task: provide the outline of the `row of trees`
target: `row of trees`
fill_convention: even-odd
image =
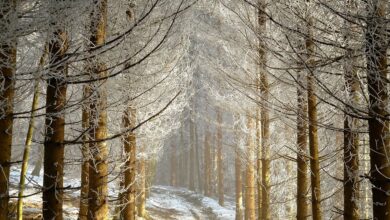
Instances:
[[[178,76],[178,71],[173,69],[186,43],[174,31],[180,28],[178,20],[196,1],[114,1],[102,0],[80,1],[28,1],[9,0],[0,2],[0,70],[1,78],[0,104],[1,108],[0,127],[0,219],[23,218],[23,199],[42,193],[42,218],[47,219],[63,219],[67,214],[63,208],[65,196],[80,189],[80,204],[79,219],[105,219],[110,215],[123,219],[136,219],[136,195],[140,194],[138,215],[145,216],[146,158],[154,156],[164,137],[174,130],[178,120],[173,116],[182,110],[186,99],[186,91],[182,91],[187,81],[185,75]],[[30,152],[35,161],[39,176],[40,154],[38,148],[43,144],[43,182],[34,193],[24,194],[25,185],[32,182],[28,177]],[[70,173],[68,177],[80,175],[80,181],[66,186],[66,173]],[[109,193],[110,182],[116,182],[115,195]],[[11,181],[15,172],[20,172],[20,183]],[[136,186],[136,173],[141,176]],[[165,53],[172,53],[171,57],[161,56]],[[13,208],[17,199],[17,214]]]
[[[389,169],[388,159],[388,68],[387,64],[389,7],[388,1],[334,1],[330,0],[290,1],[246,1],[216,1],[211,11],[195,12],[202,27],[196,30],[209,36],[205,37],[198,36],[191,42],[195,45],[206,45],[207,50],[199,49],[197,56],[200,61],[192,61],[200,74],[194,74],[198,83],[193,85],[195,101],[200,104],[190,109],[198,113],[185,116],[182,129],[189,142],[180,141],[180,135],[173,136],[166,146],[182,146],[182,150],[178,156],[174,150],[166,150],[166,158],[172,162],[171,169],[161,169],[172,173],[171,177],[180,180],[179,185],[202,191],[208,196],[216,195],[223,206],[223,194],[236,195],[236,219],[263,219],[309,218],[318,219],[339,218],[350,219],[389,219],[388,173]],[[191,125],[195,121],[198,125],[197,133],[192,131]],[[188,161],[187,165],[174,169],[181,161]],[[223,175],[223,171],[231,174],[235,163],[235,175]],[[201,182],[195,187],[191,184],[196,183],[196,176]],[[189,177],[177,175],[189,171]],[[205,173],[196,174],[199,169]],[[193,157],[199,162],[192,162]],[[169,182],[161,177],[162,182]]]

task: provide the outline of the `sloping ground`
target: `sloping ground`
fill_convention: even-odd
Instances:
[[[146,208],[150,218],[153,220],[234,220],[235,215],[234,204],[231,200],[227,199],[225,207],[219,206],[218,202],[211,198],[205,197],[201,195],[183,188],[177,188],[166,186],[152,186],[151,193],[147,201]],[[26,220],[35,219],[42,219],[41,212],[41,203],[42,195],[40,192],[43,180],[42,175],[39,177],[34,177],[27,175],[25,195],[30,195],[24,199],[24,216]],[[78,209],[78,203],[79,190],[69,191],[64,196],[64,219],[77,219]],[[11,186],[10,193],[12,197],[17,196],[17,185],[19,181],[20,170],[12,169],[10,178]],[[72,188],[77,188],[80,183],[76,180],[64,178],[64,186]],[[110,195],[117,195],[115,188],[115,184],[110,184]],[[11,209],[15,211],[16,199],[12,199],[12,205]]]
[[[176,188],[165,186],[154,186],[151,190],[151,195],[147,202],[147,209],[151,218],[156,220],[165,219],[190,220],[234,220],[235,214],[234,205],[231,201],[227,201],[225,207],[221,207],[215,200],[187,190],[183,188]]]

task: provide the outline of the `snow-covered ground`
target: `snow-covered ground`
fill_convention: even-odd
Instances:
[[[166,186],[154,186],[151,190],[151,196],[147,202],[147,209],[150,215],[154,219],[166,219],[189,220],[197,219],[206,220],[233,220],[235,216],[234,205],[231,201],[226,201],[224,207],[221,207],[216,200],[206,197],[183,188],[177,188]]]
[[[216,200],[188,190],[184,188],[177,188],[166,186],[152,186],[150,196],[147,200],[146,207],[148,213],[151,219],[160,220],[233,220],[235,216],[235,210],[234,202],[228,198],[225,202],[224,207],[221,207]],[[38,177],[34,177],[28,174],[26,188],[24,195],[31,195],[24,199],[24,213],[30,216],[35,217],[39,216],[41,209],[41,203],[42,195],[40,191],[43,181],[43,174]],[[72,190],[65,194],[64,209],[64,219],[77,219],[78,209],[78,202],[79,190]],[[11,186],[10,193],[14,198],[18,192],[17,185],[19,181],[20,170],[14,168],[11,172]],[[68,188],[75,188],[79,187],[79,180],[64,178],[64,186]],[[110,194],[117,194],[117,190],[115,190],[115,184],[110,184]]]

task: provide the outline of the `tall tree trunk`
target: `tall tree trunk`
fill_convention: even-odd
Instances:
[[[189,160],[189,174],[188,172],[189,177],[188,181],[189,190],[194,191],[195,191],[195,177],[194,179],[195,171],[195,142],[194,144],[195,127],[194,123],[191,118],[190,121],[190,141]]]
[[[145,165],[146,163],[145,150],[145,146],[143,146],[141,152],[142,150],[142,154],[143,154],[139,160],[139,165],[138,163],[139,171],[139,175],[138,194],[139,194],[138,199],[138,205],[137,207],[138,211],[137,213],[139,217],[147,218],[146,207],[146,169]]]
[[[0,42],[0,83],[3,87],[0,92],[0,104],[2,102],[0,120],[0,166],[0,220],[8,219],[9,188],[9,178],[11,161],[12,139],[13,117],[14,87],[15,81],[14,77],[16,69],[16,39],[12,32],[12,23],[14,19],[17,19],[16,12],[16,0],[3,0],[0,4],[0,22],[5,29],[2,30],[2,34],[9,35],[9,38],[2,38],[7,41]]]
[[[83,94],[84,102],[82,108],[82,131],[86,133],[83,135],[82,154],[81,177],[81,183],[79,211],[79,220],[86,220],[88,215],[88,205],[89,183],[89,146],[88,142],[90,139],[88,135],[89,131],[89,123],[90,125],[89,116],[89,108],[90,104],[89,97],[91,94],[91,89],[89,85],[85,85],[83,89],[84,89]]]
[[[242,164],[241,159],[241,152],[239,142],[240,144],[240,137],[239,133],[238,128],[237,126],[234,127],[235,133],[236,142],[235,151],[235,191],[236,213],[235,220],[242,220],[243,218],[243,209],[242,211],[243,206],[242,179],[242,172],[241,168]]]
[[[214,196],[218,196],[217,189],[217,187],[218,175],[214,175],[218,173],[217,166],[218,161],[217,156],[218,156],[217,152],[216,141],[216,135],[215,133],[211,136],[212,138],[211,143],[212,143],[211,147],[211,151],[212,167],[211,171],[212,175],[211,182],[212,195]]]
[[[318,142],[317,119],[317,98],[315,94],[315,78],[313,70],[311,66],[312,62],[311,61],[313,53],[314,45],[313,40],[311,34],[306,40],[306,49],[308,54],[308,58],[307,63],[309,72],[307,78],[308,109],[309,129],[309,139],[310,157],[311,179],[312,203],[312,212],[313,220],[322,220],[321,205],[321,198],[320,175],[319,153],[318,150],[319,146]],[[311,21],[309,25],[313,25]]]
[[[344,74],[346,89],[348,97],[347,104],[345,107],[346,112],[344,122],[344,220],[359,220],[359,206],[358,202],[359,196],[359,142],[358,124],[359,122],[357,118],[352,116],[353,112],[353,108],[359,104],[359,91],[360,87],[356,65],[357,61],[356,59],[357,53],[356,49],[348,48],[345,54]],[[351,27],[346,21],[345,40],[347,43],[347,47],[353,47],[351,45],[354,29],[356,30],[356,27]],[[346,0],[347,12],[351,13],[354,8],[354,0]]]
[[[204,151],[204,157],[205,163],[204,161],[205,167],[204,188],[204,190],[205,196],[210,197],[211,195],[211,162],[211,156],[210,139],[210,134],[207,127],[205,132]]]
[[[307,31],[305,38],[306,56],[305,65],[308,72],[307,77],[308,114],[309,128],[309,139],[311,179],[312,208],[312,212],[313,220],[322,220],[321,201],[320,172],[319,151],[318,137],[317,106],[317,98],[315,92],[315,80],[313,62],[314,49],[313,32],[313,25],[312,8],[312,4],[310,0],[308,0],[308,5],[307,3],[308,10],[306,19]]]
[[[256,110],[256,119],[255,123],[256,135],[256,140],[257,160],[256,158],[257,165],[256,163],[257,171],[257,203],[258,219],[261,219],[262,201],[262,168],[261,164],[262,156],[261,137],[260,110],[258,107]],[[260,79],[258,79],[258,83],[257,87],[259,91],[260,89]]]
[[[178,186],[177,185],[177,151],[176,144],[174,143],[171,144],[171,148],[170,161],[170,170],[171,174],[170,179],[170,185],[174,187]]]
[[[90,129],[90,137],[92,142],[89,145],[91,155],[89,167],[88,219],[105,219],[108,215],[108,164],[108,151],[106,143],[104,140],[107,138],[107,97],[105,85],[107,80],[99,80],[90,84],[91,88],[91,103],[89,107]],[[91,34],[90,41],[91,47],[104,45],[106,38],[107,10],[107,0],[93,0],[93,10],[91,13]],[[98,58],[93,58],[96,60],[90,60],[91,70],[91,78],[101,78],[107,75],[106,66],[103,62],[98,60]]]
[[[34,130],[35,118],[36,112],[38,108],[39,94],[40,90],[39,89],[39,79],[35,79],[34,85],[33,102],[32,100],[31,110],[28,128],[25,143],[25,148],[23,154],[22,166],[21,170],[19,188],[17,207],[17,220],[23,220],[23,198],[25,186],[25,181],[29,160],[31,146]],[[48,48],[46,44],[43,53],[39,61],[38,72],[40,73],[42,69],[48,53]]]
[[[248,220],[252,220],[256,219],[256,210],[255,187],[255,173],[254,166],[255,152],[253,139],[252,134],[254,121],[252,120],[254,119],[249,116],[248,115],[247,122],[247,128],[249,132],[248,136],[247,147],[247,159],[246,168],[245,179],[246,177],[245,186],[245,219]]]
[[[260,90],[262,99],[261,108],[261,152],[261,166],[262,172],[261,183],[262,187],[261,192],[261,219],[265,220],[269,220],[271,212],[270,211],[270,158],[269,152],[270,148],[269,143],[269,128],[270,126],[268,106],[269,89],[269,85],[266,70],[266,53],[264,44],[263,39],[260,39],[259,42],[258,54],[259,52]],[[265,13],[266,8],[266,4],[264,0],[258,0],[258,23],[259,33],[263,33],[266,31],[266,27],[267,17]]]
[[[187,186],[187,182],[188,178],[187,176],[188,172],[188,154],[186,150],[188,148],[185,146],[184,133],[184,124],[180,130],[180,142],[181,146],[179,147],[183,150],[180,151],[181,155],[182,165],[180,168],[181,170],[180,174],[181,178],[181,186],[183,187]]]
[[[126,158],[124,176],[125,177],[124,186],[125,191],[123,197],[124,209],[122,214],[123,220],[135,220],[136,212],[136,186],[135,182],[136,172],[136,136],[134,132],[130,132],[125,135],[124,140],[124,147]],[[134,108],[130,107],[125,113],[124,121],[124,125],[126,129],[132,128],[136,126],[136,111]]]
[[[200,152],[201,152],[200,148],[201,146],[198,141],[198,130],[196,124],[195,125],[195,143],[196,165],[197,179],[199,192],[202,193],[203,189],[202,189],[203,187],[202,182],[203,178],[201,176],[201,165]]]
[[[304,90],[300,85],[298,85],[297,92],[297,101],[298,105],[297,112],[297,145],[298,149],[297,160],[297,220],[306,220],[308,217],[308,211],[309,207],[307,194],[309,185],[308,176],[308,166],[309,162],[307,152],[308,154],[307,143],[307,122],[306,124],[307,116],[307,102],[305,97]],[[298,74],[297,81],[303,85],[303,76],[299,71]]]
[[[388,22],[386,18],[387,8],[389,4],[387,0],[367,0],[367,6],[368,14],[367,19],[366,42],[367,75],[369,99],[369,118],[368,123],[369,127],[371,168],[371,177],[373,201],[373,219],[390,219],[390,187],[389,180],[390,176],[389,155],[390,151],[389,144],[389,121],[388,117],[389,113],[387,109],[389,103],[387,83],[388,72],[387,67],[387,53],[389,37],[388,38],[387,27]]]
[[[224,181],[223,164],[222,145],[222,115],[220,111],[221,110],[217,110],[217,122],[218,126],[217,133],[217,159],[218,179],[218,199],[219,205],[223,206],[224,204]]]
[[[235,197],[236,207],[236,214],[235,219],[238,220],[242,220],[243,218],[243,209],[242,211],[243,203],[242,183],[241,160],[240,150],[238,148],[239,147],[238,145],[235,153],[235,187],[236,193]]]
[[[51,74],[47,81],[45,130],[46,130],[44,145],[44,159],[43,200],[43,219],[54,219],[58,220],[63,219],[62,213],[63,195],[63,177],[64,155],[64,144],[65,118],[66,95],[67,89],[66,79],[67,75],[67,65],[59,65],[51,69]],[[49,56],[50,64],[61,62],[68,48],[68,37],[63,28],[55,27],[56,28],[49,42]]]

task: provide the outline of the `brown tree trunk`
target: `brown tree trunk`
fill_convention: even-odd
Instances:
[[[240,142],[240,138],[238,129],[235,125],[235,136],[236,140],[235,155],[235,191],[236,213],[235,220],[242,220],[243,218],[243,212],[242,207],[243,209],[243,205],[242,178],[242,172],[241,168],[242,164],[241,159],[241,152],[239,144]]]
[[[136,186],[135,182],[136,172],[136,136],[134,132],[130,132],[124,135],[124,149],[126,157],[125,156],[126,163],[125,161],[124,182],[124,186],[125,192],[124,192],[122,201],[124,204],[124,209],[121,216],[122,216],[124,220],[135,220],[136,212]],[[131,107],[125,112],[124,121],[124,125],[126,129],[132,128],[136,126],[136,110]]]
[[[218,173],[217,168],[217,164],[218,158],[217,160],[218,153],[217,155],[216,138],[216,134],[214,133],[211,137],[211,138],[210,142],[212,143],[211,148],[211,162],[212,166],[211,173],[211,187],[212,195],[214,196],[218,196],[217,191],[217,187],[218,175],[214,175]]]
[[[271,218],[270,213],[271,215],[270,208],[270,189],[271,191],[270,182],[270,153],[269,136],[270,138],[269,131],[269,113],[266,105],[266,101],[262,104],[261,115],[261,146],[262,150],[261,154],[261,163],[262,175],[261,179],[262,191],[261,190],[262,195],[261,202],[262,200],[261,207],[261,215],[263,220],[268,220]],[[268,100],[268,82],[265,73],[261,77],[262,86],[262,90],[261,88],[263,99],[264,100]]]
[[[107,81],[103,80],[99,80],[90,84],[91,88],[91,103],[89,107],[90,111],[90,137],[92,142],[89,145],[91,155],[89,167],[88,219],[105,219],[108,215],[108,163],[108,151],[106,143],[104,140],[107,138],[107,97],[105,85]],[[107,0],[94,0],[93,5],[93,11],[91,14],[91,34],[90,41],[91,47],[104,45],[106,38],[107,10]],[[89,60],[91,67],[91,78],[101,78],[107,75],[105,64],[96,58],[93,58],[97,60]]]
[[[0,220],[8,219],[9,186],[9,180],[11,160],[12,140],[13,116],[14,89],[15,81],[14,77],[16,69],[16,38],[11,37],[4,42],[0,42],[0,84],[4,86],[0,92],[0,103],[2,103],[1,109],[0,122],[0,167]],[[5,0],[0,3],[0,23],[6,27],[2,32],[12,36],[11,27],[13,19],[16,19],[16,0]]]
[[[321,199],[320,176],[319,154],[318,150],[319,146],[318,142],[317,119],[317,98],[314,92],[314,87],[315,82],[313,70],[309,68],[309,71],[307,79],[308,107],[309,131],[309,138],[310,158],[312,198],[312,210],[313,220],[322,220],[321,207]],[[313,45],[312,39],[308,39],[306,45],[308,50],[311,52]]]
[[[137,207],[138,211],[137,213],[139,217],[147,218],[146,209],[146,184],[146,169],[145,165],[146,163],[145,161],[146,159],[144,155],[139,159],[139,163],[138,165],[139,169],[139,173],[138,196],[138,205]],[[145,148],[144,146],[142,149],[142,153],[144,154]]]
[[[312,208],[312,212],[313,220],[322,220],[321,205],[321,198],[320,175],[319,150],[318,138],[317,111],[317,98],[315,92],[315,80],[313,64],[314,46],[313,35],[312,31],[313,25],[313,18],[311,14],[314,12],[309,11],[306,18],[307,26],[307,33],[305,37],[306,56],[305,65],[308,71],[307,80],[308,111],[309,131],[309,138],[310,160],[311,176]]]
[[[209,134],[208,128],[206,128],[204,146],[204,151],[205,169],[204,190],[205,196],[210,197],[211,195],[211,153],[210,145],[209,141],[210,137],[210,132]]]
[[[187,154],[184,138],[184,124],[180,131],[180,142],[181,146],[179,147],[183,150],[180,151],[181,155],[182,166],[180,166],[180,167],[181,173],[180,171],[181,186],[183,187],[187,186],[187,182],[188,178],[187,176],[188,172],[188,152]]]
[[[238,220],[242,220],[243,218],[243,209],[242,211],[243,203],[242,183],[241,160],[241,156],[239,152],[239,149],[236,149],[235,158],[235,187],[236,193],[235,197],[236,205],[236,214],[235,219]]]
[[[308,211],[309,207],[307,194],[309,186],[308,175],[308,164],[309,164],[307,152],[308,152],[307,145],[307,122],[306,124],[307,116],[307,109],[306,100],[303,88],[298,84],[297,93],[297,100],[298,104],[297,113],[297,144],[298,148],[297,161],[297,220],[306,220],[308,217]],[[303,77],[299,71],[297,81],[303,85],[302,79]]]
[[[194,179],[195,171],[195,143],[194,139],[195,127],[194,123],[191,118],[190,121],[190,141],[189,160],[189,174],[188,172],[189,177],[188,181],[188,186],[189,190],[194,191],[195,191],[195,177]]]
[[[261,137],[261,133],[260,116],[260,110],[258,107],[256,110],[256,119],[255,123],[256,135],[256,143],[257,156],[256,160],[257,176],[257,203],[258,219],[261,219],[262,201],[262,168],[261,164],[262,156]],[[258,81],[258,89],[260,89],[259,80]]]
[[[174,187],[178,186],[177,185],[177,149],[175,143],[172,143],[171,148],[172,150],[170,156],[170,173],[171,171],[170,180],[170,185]]]
[[[254,128],[253,125],[254,123],[253,118],[248,117],[247,126],[248,132],[249,130],[247,145],[247,160],[245,177],[246,179],[245,184],[245,219],[248,220],[252,220],[256,219],[256,210],[255,187],[255,173],[254,166],[255,152],[253,139],[252,135],[251,135]]]
[[[88,136],[89,130],[88,132],[90,122],[89,121],[89,110],[88,108],[90,104],[89,97],[91,93],[89,85],[85,85],[83,93],[84,101],[82,109],[82,131],[86,133],[83,135],[82,154],[81,177],[81,183],[79,211],[79,220],[86,220],[88,211],[88,199],[89,187],[88,189],[89,184],[88,179],[89,181],[89,146],[88,142],[90,139]]]
[[[389,125],[388,116],[389,114],[387,109],[389,104],[387,79],[388,75],[387,59],[388,39],[387,26],[388,22],[386,16],[388,4],[388,0],[380,0],[376,1],[368,0],[367,5],[368,15],[367,19],[366,42],[367,75],[369,99],[369,115],[370,117],[368,121],[369,127],[371,167],[370,178],[372,184],[373,206],[373,219],[390,219],[390,187],[389,180],[390,176],[389,155],[390,151],[389,144]]]
[[[257,193],[261,194],[261,198],[259,198],[259,204],[261,200],[261,212],[259,208],[259,219],[267,220],[271,219],[270,218],[270,177],[270,173],[269,132],[269,113],[268,108],[269,86],[268,79],[266,71],[266,53],[264,44],[263,39],[259,39],[259,46],[258,50],[259,58],[259,63],[260,79],[259,86],[262,100],[260,113],[261,115],[261,165],[260,167],[260,163],[258,169],[261,167],[262,173],[261,178],[261,183],[262,189]],[[266,27],[267,17],[265,13],[266,5],[264,0],[258,0],[258,27],[259,33],[263,33],[266,31]]]
[[[222,146],[222,116],[220,111],[218,109],[217,114],[217,122],[218,126],[217,131],[217,159],[218,179],[218,199],[219,205],[223,206],[224,204],[224,184],[223,165]]]
[[[203,179],[201,175],[201,165],[200,152],[201,152],[200,148],[201,146],[198,141],[198,132],[196,124],[195,125],[195,138],[194,136],[195,144],[196,165],[197,179],[199,192],[202,193],[203,189],[203,183],[202,181]]]
[[[58,220],[63,219],[62,213],[63,195],[63,177],[64,155],[64,143],[65,117],[66,96],[67,86],[65,81],[67,76],[67,65],[58,65],[50,70],[51,74],[47,81],[45,130],[46,130],[44,145],[44,159],[43,200],[43,204],[42,206],[44,219],[54,219]],[[52,39],[49,43],[49,56],[50,64],[61,62],[68,48],[68,37],[66,32],[62,29],[57,29],[53,34]]]
[[[360,87],[356,65],[357,61],[356,59],[357,51],[352,48],[348,48],[345,55],[344,72],[345,84],[348,97],[347,104],[345,107],[346,112],[344,122],[344,220],[359,220],[359,206],[358,202],[359,198],[359,139],[358,127],[359,120],[351,115],[353,112],[353,108],[359,104],[359,91]],[[345,38],[348,46],[351,47],[352,35],[354,28],[349,25],[346,28]],[[354,4],[352,0],[347,0],[346,3],[349,14],[354,8]]]

